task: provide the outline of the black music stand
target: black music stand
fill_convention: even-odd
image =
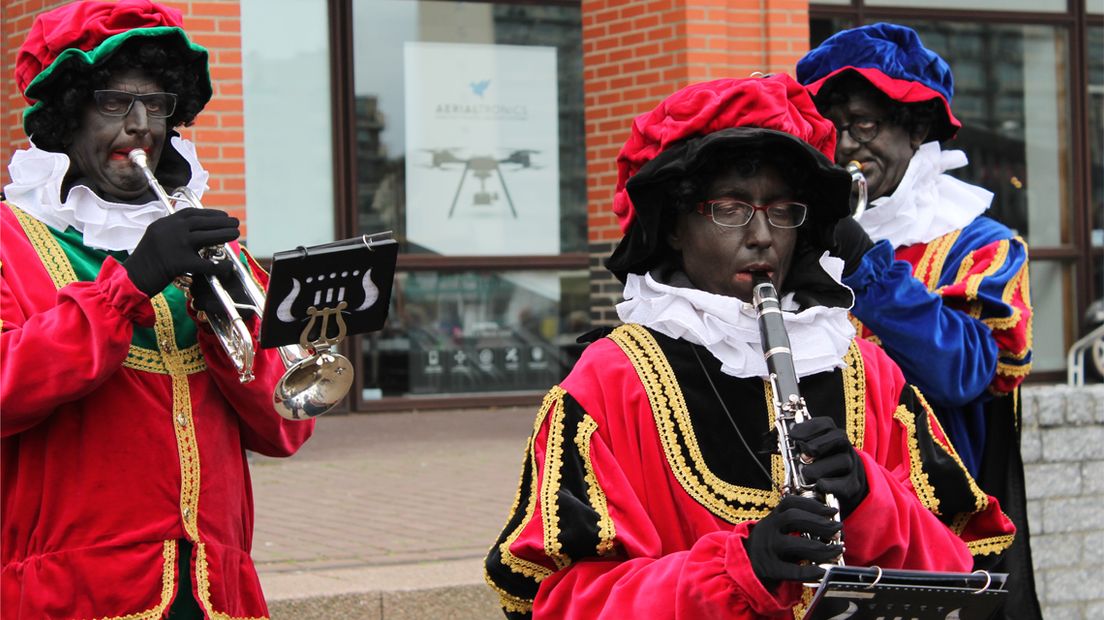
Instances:
[[[830,566],[822,580],[806,613],[805,620],[855,619],[900,618],[907,620],[986,620],[992,617],[1007,598],[1008,591],[1004,589],[1007,574],[982,571],[971,573],[934,572],[884,569],[871,567]]]
[[[263,349],[295,344],[314,350],[321,346],[334,347],[347,335],[357,334],[381,329],[387,317],[399,246],[388,231],[309,247],[274,253],[262,322],[260,343]]]

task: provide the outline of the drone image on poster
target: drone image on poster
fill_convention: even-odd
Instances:
[[[443,148],[441,149],[423,149],[431,154],[432,160],[428,168],[449,169],[447,166],[463,164],[464,168],[448,213],[450,219],[454,214],[469,171],[480,183],[480,190],[474,193],[472,206],[491,206],[498,198],[498,194],[487,191],[486,180],[496,173],[500,181],[507,204],[513,217],[517,219],[517,212],[511,197],[502,171],[504,166],[517,166],[506,170],[540,169],[531,163],[531,155],[540,151],[529,149],[512,149],[506,157],[500,158],[490,155],[475,155],[465,158],[456,155],[456,148]]]

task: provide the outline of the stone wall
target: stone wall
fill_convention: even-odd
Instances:
[[[1104,618],[1104,578],[1100,569],[1104,543],[1104,384],[1074,388],[1063,385],[1029,386],[1023,390],[1022,453],[1024,462],[1029,524],[1037,590],[1046,620]]]

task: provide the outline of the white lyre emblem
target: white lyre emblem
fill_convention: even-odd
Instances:
[[[293,323],[299,320],[292,312],[292,307],[298,303],[315,307],[331,307],[347,300],[347,283],[356,282],[355,286],[363,291],[364,299],[352,312],[360,312],[372,307],[379,300],[379,290],[371,278],[372,269],[367,269],[361,278],[360,270],[328,273],[324,273],[307,277],[304,284],[297,278],[292,278],[292,289],[277,307],[276,317],[284,323]],[[354,279],[360,277],[359,282]]]

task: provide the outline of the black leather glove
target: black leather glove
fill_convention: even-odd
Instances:
[[[193,277],[188,292],[191,299],[191,304],[194,309],[209,314],[216,312],[223,312],[223,308],[207,279],[203,277]],[[244,288],[242,281],[238,278],[233,276],[233,267],[231,266],[229,275],[218,278],[218,280],[236,303],[249,305],[251,301]],[[237,311],[244,320],[248,321],[255,315],[253,311],[238,307]],[[240,260],[235,256],[233,260]]]
[[[178,276],[190,273],[197,277],[209,274],[224,274],[233,267],[228,263],[217,265],[199,256],[200,248],[226,243],[239,237],[239,221],[221,211],[209,209],[185,208],[150,224],[135,249],[123,264],[136,287],[151,297],[159,293]]]
[[[849,216],[838,221],[833,234],[833,244],[830,253],[844,260],[844,269],[843,274],[847,276],[854,272],[859,266],[864,255],[873,247],[874,243],[859,223],[853,217]]]
[[[835,510],[814,499],[790,495],[783,498],[777,506],[764,518],[752,526],[745,545],[754,573],[768,590],[773,590],[782,580],[807,581],[818,581],[825,573],[817,564],[834,560],[842,551],[841,546],[822,542],[830,539],[843,525],[831,519]],[[793,534],[810,534],[812,538]]]
[[[801,472],[806,482],[815,484],[817,492],[835,494],[840,506],[841,519],[845,519],[865,498],[869,491],[864,465],[843,429],[838,429],[831,418],[815,417],[791,427],[790,436],[801,453],[814,459],[812,463],[801,465]]]

